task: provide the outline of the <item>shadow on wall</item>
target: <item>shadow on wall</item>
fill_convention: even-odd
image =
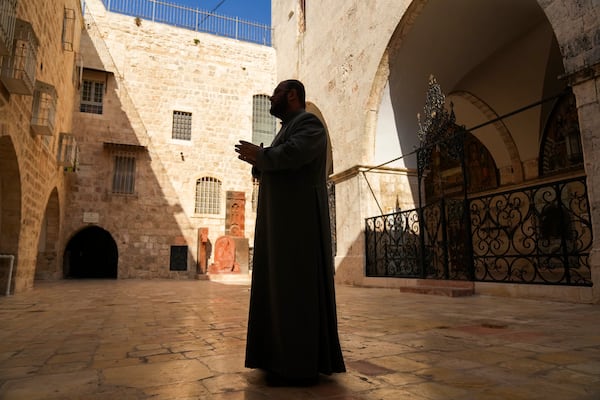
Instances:
[[[173,159],[164,157],[164,152],[150,140],[146,125],[138,110],[132,93],[128,90],[110,56],[110,52],[97,31],[93,39],[87,31],[81,36],[85,49],[82,77],[84,85],[99,85],[102,101],[97,108],[82,107],[74,113],[73,130],[80,145],[77,172],[69,174],[67,181],[69,213],[66,235],[71,238],[64,248],[63,273],[68,278],[190,278],[196,275],[195,251],[197,238],[197,228],[186,218],[177,220],[176,216],[186,215],[181,204],[181,194],[172,185],[168,171],[178,171],[185,159],[177,157]],[[174,261],[169,252],[174,247],[185,247],[183,254]],[[86,221],[86,214],[94,217],[93,225],[81,224],[81,215]]]

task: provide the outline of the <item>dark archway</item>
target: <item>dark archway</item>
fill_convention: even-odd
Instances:
[[[21,228],[22,205],[21,202],[22,195],[21,184],[21,177],[15,148],[10,136],[2,136],[0,139],[0,254],[13,256],[13,271],[9,277],[11,259],[7,257],[0,258],[0,294],[4,292],[10,280],[11,284],[10,290],[12,293],[17,285],[18,274],[17,276],[19,243]]]
[[[118,251],[116,243],[108,231],[96,226],[92,226],[83,229],[74,236],[69,242],[66,247],[63,262],[63,269],[65,278],[88,279],[116,279],[118,274]]]

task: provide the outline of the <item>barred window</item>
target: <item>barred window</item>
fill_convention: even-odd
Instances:
[[[88,113],[103,114],[103,105],[104,83],[98,81],[84,80],[81,92],[81,98],[80,111]]]
[[[212,177],[203,177],[197,180],[196,186],[196,190],[195,213],[208,214],[220,214],[221,186],[221,181]]]
[[[64,8],[63,28],[62,35],[62,42],[63,50],[69,51],[73,51],[73,47],[75,26],[76,20],[75,13],[75,9]]]
[[[182,140],[191,140],[192,118],[192,112],[174,111],[173,115],[172,138]]]
[[[114,166],[112,190],[113,193],[122,194],[134,194],[135,184],[135,157],[130,155],[114,154]]]
[[[262,143],[266,146],[271,145],[276,133],[276,119],[270,113],[270,105],[269,96],[265,95],[253,95],[253,131],[252,142],[258,146]]]

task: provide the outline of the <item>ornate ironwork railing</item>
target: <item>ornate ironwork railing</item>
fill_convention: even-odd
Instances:
[[[417,210],[408,210],[366,219],[366,227],[365,231],[367,260],[367,276],[406,277],[421,277],[420,260],[420,228]]]
[[[486,281],[578,285],[589,286],[591,282],[589,254],[592,244],[592,229],[585,177],[572,179],[534,186],[529,188],[488,195],[469,199],[473,244],[474,275],[476,280]]]
[[[366,276],[447,279],[532,284],[546,284],[588,286],[592,285],[589,258],[592,241],[591,219],[585,176],[535,186],[470,198],[465,201],[461,199],[444,199],[421,208],[384,215],[366,219],[365,235],[366,245]]]

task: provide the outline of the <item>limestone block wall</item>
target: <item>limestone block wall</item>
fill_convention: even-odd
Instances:
[[[107,82],[103,115],[94,115],[75,111],[77,137],[81,139],[80,170],[72,177],[72,195],[68,204],[75,216],[69,223],[67,237],[72,236],[87,225],[82,219],[84,212],[95,212],[100,216],[97,224],[112,235],[119,249],[119,278],[136,277],[189,277],[195,275],[196,254],[199,228],[208,227],[210,241],[214,244],[217,238],[225,233],[226,191],[238,191],[246,193],[245,234],[252,244],[255,214],[252,210],[252,182],[249,166],[237,159],[234,146],[239,139],[252,140],[252,95],[271,93],[275,84],[275,52],[272,48],[178,28],[145,20],[138,24],[133,17],[107,12],[99,0],[88,1],[87,34],[82,47],[84,66],[109,73],[85,71]],[[134,196],[123,196],[111,194],[112,154],[104,142],[135,145],[129,149],[136,154],[136,192]],[[222,193],[219,214],[195,214],[196,181],[205,176],[216,178],[221,182]],[[192,114],[191,141],[172,139],[173,111],[184,111]],[[187,272],[169,271],[169,250],[171,245],[188,245],[191,258]]]
[[[16,258],[12,280],[14,292],[19,292],[33,287],[36,268],[40,267],[50,275],[56,271],[60,262],[58,234],[65,216],[65,189],[63,168],[57,164],[57,150],[59,134],[63,132],[71,132],[74,85],[74,70],[76,51],[79,45],[82,22],[80,1],[74,0],[58,0],[51,2],[39,0],[17,2],[16,17],[30,23],[39,45],[35,62],[36,70],[35,79],[53,86],[56,91],[56,105],[52,135],[36,135],[31,129],[33,97],[28,95],[9,93],[4,86],[1,90],[3,99],[0,109],[0,153],[2,157],[0,172],[0,205],[1,209],[0,228],[0,253],[14,254]],[[69,46],[64,45],[63,34],[64,16],[67,9],[69,13]],[[6,265],[2,262],[0,269],[0,287],[4,287],[7,277]],[[53,235],[58,240],[45,242],[46,233]]]

